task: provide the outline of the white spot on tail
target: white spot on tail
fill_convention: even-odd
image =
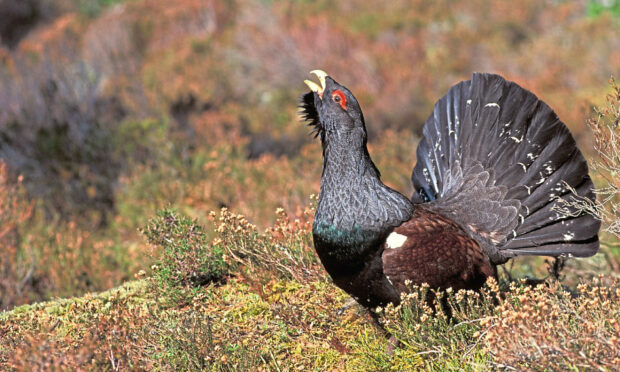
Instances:
[[[388,237],[386,241],[387,247],[393,249],[401,247],[405,242],[407,240],[407,236],[393,232],[388,236]]]
[[[554,172],[554,168],[552,162],[553,161],[548,161],[543,164],[544,170],[548,176]]]
[[[470,99],[469,98],[466,102],[467,104],[471,104],[472,100]]]
[[[564,234],[563,233],[564,241],[570,241],[574,238],[575,234],[573,232],[569,231],[568,233]]]
[[[527,173],[527,169],[526,165],[520,162],[518,164],[522,166],[525,173],[526,171]]]
[[[425,180],[427,183],[431,183],[431,179],[429,175],[429,172],[427,168],[423,168],[423,175],[425,179]]]
[[[496,103],[488,103],[484,106],[487,107],[499,107],[497,108],[501,107]]]

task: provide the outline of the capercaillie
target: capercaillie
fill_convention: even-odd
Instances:
[[[600,221],[591,215],[577,210],[559,213],[557,207],[568,208],[562,202],[575,197],[593,201],[595,197],[586,162],[569,131],[552,110],[532,93],[496,74],[476,73],[471,80],[457,83],[436,104],[423,129],[423,136],[417,148],[417,162],[411,175],[415,193],[409,198],[385,185],[367,150],[367,133],[361,107],[352,92],[322,71],[314,70],[320,84],[305,80],[311,91],[302,96],[301,107],[303,116],[315,130],[322,143],[323,165],[319,199],[313,226],[314,245],[322,263],[336,284],[367,308],[400,302],[400,292],[406,291],[405,280],[417,284],[428,283],[432,288],[479,289],[489,276],[496,276],[496,266],[516,256],[531,255],[588,257],[598,251]]]

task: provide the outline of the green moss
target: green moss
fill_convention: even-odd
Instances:
[[[124,362],[137,368],[149,368],[181,370],[203,369],[212,370],[300,369],[312,371],[333,370],[353,371],[452,370],[484,371],[494,366],[494,358],[479,337],[481,319],[495,313],[492,301],[479,302],[463,296],[453,323],[440,316],[420,322],[420,316],[425,313],[424,306],[407,301],[408,307],[395,312],[386,310],[388,327],[404,344],[392,354],[388,354],[385,335],[371,324],[364,310],[356,306],[349,308],[340,316],[336,311],[348,300],[348,296],[323,279],[304,282],[291,279],[273,280],[259,286],[234,279],[220,286],[211,285],[196,289],[189,303],[178,307],[162,306],[152,288],[153,278],[131,282],[106,292],[18,307],[0,316],[0,329],[10,329],[0,344],[0,361],[9,359],[19,341],[33,335],[45,344],[59,345],[57,350],[49,354],[53,361],[59,355],[75,355],[94,347],[126,348],[125,353],[118,353]],[[512,296],[525,296],[532,289],[516,287]],[[92,333],[96,329],[105,345],[93,344]],[[558,301],[574,301],[558,292]],[[570,326],[578,333],[581,321]],[[516,307],[524,299],[515,297]]]

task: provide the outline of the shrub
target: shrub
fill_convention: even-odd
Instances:
[[[464,364],[481,369],[488,369],[492,360],[489,354],[479,346],[480,337],[484,330],[480,323],[482,319],[495,314],[495,305],[499,298],[499,288],[494,279],[490,279],[487,286],[480,292],[461,290],[455,292],[450,289],[443,291],[430,289],[428,285],[412,286],[410,293],[401,294],[401,304],[394,306],[390,304],[383,309],[378,309],[383,316],[382,322],[387,330],[401,342],[401,348],[396,350],[394,359],[384,358],[383,363],[395,368],[395,363],[411,367],[438,363],[450,369],[457,369]],[[375,363],[382,360],[380,354]]]
[[[423,365],[449,370],[458,369],[465,365],[474,370],[502,369],[513,370],[611,370],[620,363],[620,324],[616,321],[620,315],[620,289],[617,279],[601,278],[589,284],[580,284],[576,294],[562,287],[557,281],[533,286],[524,281],[512,282],[503,290],[494,279],[489,279],[486,286],[479,292],[461,290],[454,292],[450,289],[443,291],[430,290],[426,285],[412,287],[410,293],[401,295],[402,304],[379,309],[384,327],[402,343],[391,358],[382,350],[371,350],[373,343],[361,343],[365,356],[362,361],[365,366],[371,365],[376,369],[397,369],[419,367]],[[433,300],[429,304],[429,292]]]
[[[588,120],[588,125],[594,134],[594,148],[598,156],[590,163],[594,171],[603,181],[604,187],[598,191],[599,201],[596,210],[597,214],[602,218],[604,230],[612,234],[617,238],[620,238],[620,180],[617,173],[620,168],[620,88],[612,77],[610,83],[612,91],[606,97],[607,105],[595,109],[595,115]]]
[[[617,280],[606,280],[602,278],[591,283],[579,285],[577,298],[557,283],[552,283],[535,287],[512,285],[506,296],[495,309],[495,313],[481,321],[484,332],[479,332],[486,348],[501,362],[521,370],[614,370],[620,363],[620,322],[620,288]]]
[[[597,200],[594,204],[588,200],[574,197],[564,203],[557,211],[563,214],[580,213],[584,211],[600,218],[602,222],[602,235],[601,244],[603,248],[601,254],[605,255],[612,270],[616,271],[620,270],[620,252],[617,247],[620,239],[620,179],[618,175],[620,168],[620,88],[612,77],[610,81],[611,91],[606,97],[606,105],[594,109],[595,113],[586,123],[593,133],[595,156],[589,162],[595,182],[599,186],[595,191],[597,195]]]
[[[20,248],[23,240],[23,224],[32,216],[32,204],[25,199],[24,191],[21,187],[21,176],[16,183],[9,182],[7,166],[0,160],[0,309],[4,309],[10,306],[22,303],[24,299],[24,290],[32,277],[34,268],[28,258]]]
[[[16,47],[21,39],[32,29],[36,27],[39,23],[49,20],[55,15],[56,11],[54,4],[48,1],[36,0],[22,0],[18,1],[6,0],[0,0],[0,18],[3,22],[0,22],[0,43],[12,48]]]
[[[209,244],[204,230],[193,220],[168,209],[163,209],[149,224],[143,231],[150,244],[160,247],[160,257],[153,267],[154,271],[154,277],[161,287],[171,292],[175,300],[181,300],[187,289],[213,282],[223,282],[228,275],[232,266],[226,261],[223,248]]]
[[[276,211],[278,218],[275,224],[262,233],[243,216],[232,213],[226,208],[222,208],[219,215],[214,212],[210,212],[210,217],[216,224],[211,241],[205,231],[197,222],[170,209],[163,209],[142,231],[150,243],[159,249],[153,253],[158,257],[153,267],[156,282],[172,294],[173,301],[182,301],[192,294],[192,288],[211,283],[221,283],[230,275],[236,274],[253,278],[249,281],[259,284],[262,277],[269,281],[276,275],[282,278],[293,278],[299,280],[324,277],[320,268],[310,240],[311,219],[291,221],[281,207]],[[314,211],[308,207],[303,216],[309,216]]]
[[[314,209],[308,206],[300,217],[292,221],[281,207],[276,210],[278,218],[272,227],[266,229],[264,233],[259,233],[256,226],[248,222],[244,216],[232,213],[226,208],[222,208],[216,222],[214,245],[224,247],[231,258],[255,275],[254,282],[262,275],[270,279],[275,275],[281,278],[294,279],[302,281],[312,278],[324,278],[323,270],[319,263],[313,247],[310,233]],[[215,212],[211,212],[210,217],[214,222],[217,216]]]
[[[10,168],[19,170],[24,175],[24,184],[31,195],[45,199],[49,212],[59,212],[64,216],[87,213],[96,215],[104,222],[108,212],[114,208],[114,185],[119,175],[122,164],[114,155],[113,141],[115,124],[124,116],[124,110],[116,99],[102,96],[98,74],[75,58],[51,56],[36,58],[15,57],[12,64],[0,68],[0,105],[3,109],[0,115],[0,156]]]
[[[103,237],[99,231],[93,232],[79,226],[73,221],[50,220],[43,217],[33,202],[28,199],[20,176],[13,180],[7,166],[0,160],[0,310],[8,309],[25,303],[46,300],[53,296],[71,296],[88,291],[103,290],[128,279],[131,273],[145,262],[135,262],[131,256],[137,254],[109,237]]]

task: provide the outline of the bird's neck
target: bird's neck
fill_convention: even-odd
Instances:
[[[383,184],[380,179],[380,175],[369,156],[365,146],[360,147],[324,144],[324,163],[319,200],[313,226],[313,237],[315,247],[323,264],[332,277],[352,275],[359,272],[371,261],[375,259],[382,243],[393,228],[410,219],[413,212],[413,205],[407,198]]]
[[[366,179],[372,179],[377,180],[379,184],[383,185],[380,179],[380,174],[378,170],[370,157],[365,143],[357,144],[348,142],[346,143],[338,143],[334,144],[326,143],[323,144],[323,165],[322,184],[331,182],[338,179],[341,181],[345,180],[349,182],[360,182]]]
[[[380,174],[370,157],[365,144],[339,143],[334,144],[324,143],[324,163],[319,201],[315,218],[315,228],[318,224],[345,233],[355,231],[374,232],[380,235],[410,218],[413,208],[411,202],[401,194],[383,184],[380,179]]]

